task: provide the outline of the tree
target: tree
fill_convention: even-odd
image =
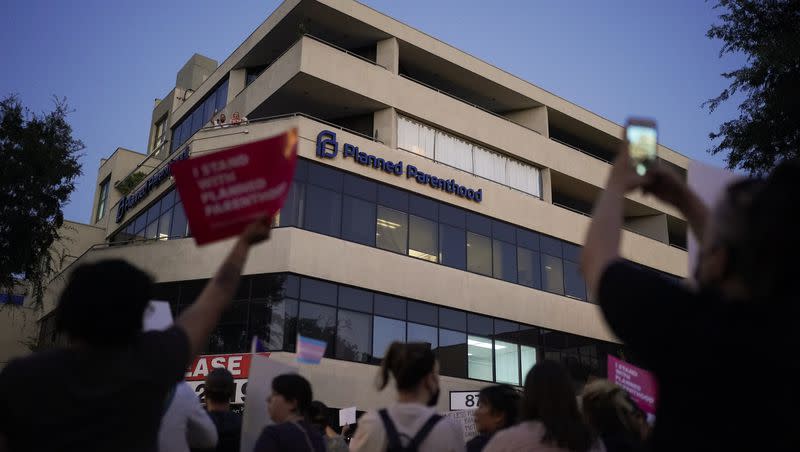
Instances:
[[[754,174],[766,173],[783,159],[800,157],[800,0],[721,0],[714,8],[723,8],[727,11],[720,15],[722,23],[711,27],[706,34],[709,38],[722,40],[724,44],[719,55],[741,53],[748,59],[744,67],[721,75],[731,81],[729,86],[716,97],[703,103],[712,112],[722,103],[738,92],[747,96],[739,106],[739,117],[723,123],[718,130],[709,135],[712,140],[721,139],[717,145],[708,151],[712,154],[727,152],[726,164],[731,169],[740,168]]]
[[[33,114],[23,107],[17,96],[11,95],[0,102],[0,290],[9,291],[24,281],[29,283],[33,293],[29,293],[37,302],[41,302],[46,278],[52,271],[55,257],[50,250],[51,245],[61,239],[59,231],[64,222],[62,207],[74,189],[74,181],[81,173],[78,154],[84,147],[83,142],[72,137],[72,129],[66,119],[68,109],[65,99],[55,99],[55,109],[49,113]]]

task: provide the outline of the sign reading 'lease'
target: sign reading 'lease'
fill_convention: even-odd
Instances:
[[[272,216],[282,207],[291,185],[295,170],[297,146],[297,129],[292,129],[285,133],[271,138],[242,145],[175,163],[170,167],[182,200],[192,234],[197,244],[204,244],[239,234],[251,222],[261,216]]]

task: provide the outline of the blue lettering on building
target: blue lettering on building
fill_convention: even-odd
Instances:
[[[482,189],[475,189],[460,185],[453,179],[443,179],[423,171],[412,165],[406,165],[404,170],[403,161],[394,162],[360,151],[358,147],[348,143],[342,145],[342,158],[351,159],[356,163],[399,176],[405,173],[407,179],[414,178],[418,184],[429,185],[433,188],[480,203],[482,199]],[[317,135],[316,152],[317,157],[331,159],[335,158],[339,152],[339,148],[335,132],[324,130]]]
[[[148,178],[143,186],[133,194],[122,198],[119,203],[116,218],[116,223],[120,223],[123,219],[126,213],[141,202],[151,191],[161,185],[171,174],[169,164]],[[189,147],[186,147],[182,152],[169,162],[171,163],[189,158]]]

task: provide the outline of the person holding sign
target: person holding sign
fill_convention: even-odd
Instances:
[[[434,354],[428,343],[407,343],[393,342],[386,351],[379,376],[379,390],[385,389],[392,374],[398,394],[398,402],[392,406],[381,410],[368,412],[360,418],[356,432],[350,443],[350,450],[354,452],[393,452],[408,451],[431,452],[464,451],[464,437],[461,427],[452,420],[439,415],[435,410],[440,391],[438,370],[439,366]]]
[[[0,374],[0,450],[4,443],[12,451],[70,450],[156,451],[157,434],[169,391],[183,378],[191,358],[204,348],[208,337],[235,294],[243,267],[252,246],[267,239],[270,233],[269,218],[262,217],[248,226],[238,238],[229,254],[195,302],[180,314],[174,325],[163,331],[142,331],[143,315],[153,292],[153,278],[122,260],[104,260],[77,266],[69,276],[55,312],[57,331],[69,338],[69,347],[40,352],[10,362]]]
[[[660,389],[652,441],[655,450],[796,450],[797,388],[789,376],[796,375],[800,367],[794,357],[800,344],[797,261],[800,250],[800,218],[794,210],[800,203],[800,160],[782,161],[766,179],[747,179],[731,183],[710,212],[684,180],[655,165],[640,177],[635,171],[624,144],[621,148],[605,188],[597,202],[580,264],[589,287],[593,289],[608,325],[646,368],[653,370]],[[696,287],[688,287],[623,261],[620,251],[626,193],[640,188],[681,211],[699,240],[700,252],[696,270]],[[764,382],[777,397],[743,391],[755,382]],[[697,406],[712,407],[713,415]],[[741,413],[770,413],[746,416]]]

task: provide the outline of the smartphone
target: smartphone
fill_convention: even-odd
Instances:
[[[657,134],[656,123],[654,120],[638,118],[629,118],[626,123],[625,136],[628,143],[628,151],[636,172],[641,176],[645,175],[648,167],[655,161],[657,154]]]

